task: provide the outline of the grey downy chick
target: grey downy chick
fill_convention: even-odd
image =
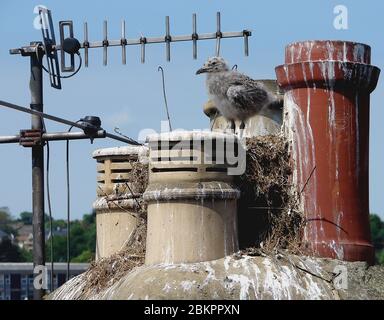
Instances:
[[[245,127],[245,120],[260,112],[264,107],[278,103],[277,97],[262,84],[241,73],[236,70],[230,70],[224,59],[220,57],[211,57],[195,74],[207,73],[206,85],[209,97],[213,102],[218,110],[226,119],[230,121],[231,129],[235,131],[235,120],[241,120],[240,128],[242,131]]]

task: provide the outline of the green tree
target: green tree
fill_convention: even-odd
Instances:
[[[94,252],[90,250],[85,250],[79,255],[71,260],[73,262],[91,262],[94,258]]]
[[[10,239],[5,238],[4,237],[0,243],[0,262],[23,262],[23,257],[19,247],[13,244]]]
[[[0,230],[1,230],[8,234],[15,234],[16,232],[12,226],[11,223],[12,225],[13,220],[8,208],[6,207],[1,207],[0,210]]]
[[[70,228],[70,256],[72,262],[88,262],[94,258],[96,242],[96,217],[95,212],[91,214],[85,214],[82,220],[77,220],[71,221]],[[65,262],[67,258],[67,241],[66,236],[57,235],[53,237],[54,261],[57,262]],[[63,220],[55,220],[53,224],[54,228],[59,227],[66,230],[66,222]],[[51,259],[50,245],[51,238],[46,242],[47,262]]]
[[[29,251],[22,248],[23,249],[20,249],[21,258],[21,262],[33,262],[33,255],[32,251]]]
[[[370,217],[370,221],[372,240],[375,250],[377,263],[384,264],[384,223],[380,218],[379,216],[375,214],[371,214]]]
[[[28,212],[24,211],[26,212],[21,212],[20,215],[20,222],[24,223],[26,225],[32,225],[32,220],[33,214],[30,212]]]
[[[54,262],[65,262],[66,260],[67,255],[66,250],[66,237],[64,236],[54,236],[53,239]],[[51,261],[51,237],[46,243],[46,255],[47,261]]]
[[[383,264],[384,266],[384,250],[382,250],[376,254],[377,260],[379,264]]]

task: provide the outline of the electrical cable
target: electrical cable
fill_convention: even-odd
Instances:
[[[80,70],[82,66],[82,60],[81,56],[79,52],[75,53],[78,55],[79,59],[79,65],[76,71],[71,74],[67,76],[60,76],[62,75],[58,76],[62,79],[67,79],[72,77],[76,75]],[[49,71],[50,70],[48,70],[42,65],[43,70],[49,74],[52,75]]]
[[[63,76],[59,75],[58,77],[61,79],[67,79],[72,77],[77,74],[80,70],[82,66],[82,58],[80,54],[80,52],[76,52],[79,58],[79,65],[76,71],[75,71],[71,74],[67,76]],[[43,70],[51,76],[53,76],[51,72],[41,63],[41,66]],[[36,55],[39,61],[39,50],[36,50]]]
[[[48,114],[31,109],[27,108],[17,105],[1,100],[0,101],[0,106],[2,106],[26,113],[38,116],[42,118],[46,119],[60,123],[70,126],[73,126],[79,128],[83,130],[87,128],[87,127],[68,120]],[[131,138],[126,138],[112,134],[106,131],[105,136],[112,139],[126,143],[134,145],[142,145],[142,144],[136,141]]]
[[[50,223],[49,221],[50,235],[50,249],[51,263],[50,261],[51,266],[50,281],[50,292],[53,292],[54,285],[53,280],[54,282],[54,245],[53,240],[54,242],[53,227],[53,219],[51,202],[50,189],[50,182],[49,178],[50,170],[50,150],[49,143],[50,142],[46,141],[47,151],[46,173],[46,178],[47,198],[48,208]],[[42,120],[43,128],[44,132],[47,132],[46,128],[45,123],[43,118]]]
[[[172,129],[170,117],[167,100],[166,89],[165,82],[164,71],[162,67],[160,65],[158,68],[158,72],[161,71],[162,77],[162,83],[163,95],[166,111],[167,116],[168,120],[169,126],[170,131],[172,131]]]
[[[66,274],[67,282],[70,278],[70,212],[70,180],[69,159],[69,140],[67,140],[66,143],[66,176],[67,196],[67,272]],[[68,130],[69,133],[72,130],[73,126],[71,126]],[[76,122],[80,122],[80,119],[79,121]]]

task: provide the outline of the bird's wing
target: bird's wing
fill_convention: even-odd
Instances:
[[[258,106],[264,104],[268,97],[268,93],[263,87],[256,83],[243,82],[239,81],[239,82],[234,81],[229,87],[226,94],[230,102],[239,106],[246,108],[250,106]]]

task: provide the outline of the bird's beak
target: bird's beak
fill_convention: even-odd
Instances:
[[[203,67],[201,68],[196,71],[196,75],[203,74],[201,73],[206,73],[207,72],[207,68]]]

